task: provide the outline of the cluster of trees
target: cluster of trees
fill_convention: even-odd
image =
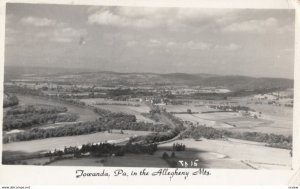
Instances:
[[[125,96],[129,95],[134,94],[134,91],[130,89],[115,89],[111,90],[108,90],[107,95],[108,93],[108,96],[112,97],[121,96]]]
[[[42,91],[40,90],[32,89],[25,87],[13,85],[7,86],[6,84],[5,88],[5,92],[6,91],[10,93],[14,93],[28,95],[38,96],[42,95]]]
[[[109,102],[97,102],[96,105],[117,105],[126,106],[130,106],[139,107],[140,105],[141,104],[128,103],[124,103],[123,101],[123,103]]]
[[[75,121],[78,119],[78,115],[69,113],[61,113],[67,111],[67,108],[63,107],[57,107],[49,106],[48,110],[47,106],[43,107],[37,106],[23,106],[21,107],[17,107],[8,111],[3,120],[3,130],[8,131],[14,129],[26,128],[30,127],[47,123],[66,122],[70,122]]]
[[[14,95],[8,95],[6,96],[8,97],[4,98],[3,107],[4,108],[18,105],[19,101],[17,97]]]
[[[137,154],[146,153],[152,155],[156,150],[157,152],[157,145],[155,144],[144,145],[140,144],[135,144],[127,143],[126,145],[122,146],[117,145],[108,143],[101,143],[99,144],[85,144],[80,148],[76,147],[65,147],[64,150],[55,150],[51,152],[46,153],[46,156],[50,157],[57,156],[61,157],[64,155],[73,154],[75,158],[76,157],[80,157],[82,154],[89,153],[94,156],[100,157],[107,156],[122,156],[126,154],[124,153],[132,153]]]
[[[191,96],[192,99],[196,99],[211,100],[227,100],[227,94],[219,93],[211,92],[213,93],[195,93],[191,95],[188,96]]]
[[[173,142],[172,150],[175,151],[185,151],[186,146],[184,144],[174,143]]]
[[[48,129],[34,128],[24,132],[11,136],[9,140],[7,136],[3,138],[3,142],[5,143],[13,141],[22,141],[38,139],[54,137],[70,136],[87,134],[92,133],[98,132],[107,131],[111,129],[130,130],[148,131],[159,132],[164,132],[170,129],[167,125],[155,125],[151,123],[137,122],[134,115],[129,115],[118,113],[112,113],[101,117],[97,120],[92,122],[82,122],[66,125],[63,127],[59,127]]]
[[[173,129],[167,132],[158,132],[150,134],[149,135],[136,137],[134,140],[136,142],[145,144],[158,143],[164,141],[166,141],[172,139],[177,136],[180,132],[178,129]]]
[[[65,102],[70,104],[75,105],[82,107],[85,106],[85,102],[80,101],[76,99],[69,99],[61,98],[59,99]]]
[[[106,116],[112,113],[111,111],[99,108],[94,108],[94,112],[101,116]]]
[[[287,136],[275,134],[271,133],[271,134],[266,133],[254,132],[242,132],[244,133],[234,132],[224,131],[224,135],[228,137],[246,140],[252,141],[261,142],[267,143],[268,146],[281,148],[290,149],[291,149],[292,145],[292,137],[291,135]]]
[[[163,112],[164,117],[165,116],[173,122],[171,123],[174,123],[176,127],[176,129],[180,130],[181,131],[185,130],[184,124],[183,124],[182,120],[181,120],[173,115],[172,113],[167,112]]]
[[[67,112],[67,108],[65,107],[58,106],[46,105],[28,105],[24,106],[18,106],[11,109],[6,112],[6,115],[10,115],[25,114],[29,113],[44,114],[49,114],[58,113]]]
[[[177,167],[177,160],[175,158],[175,154],[173,151],[170,156],[169,156],[167,152],[165,152],[162,154],[162,158],[168,163],[170,167],[174,168]]]
[[[224,134],[224,132],[220,130],[215,129],[215,128],[203,126],[194,127],[192,126],[183,132],[181,136],[184,138],[192,138],[196,140],[198,140],[200,138],[215,139],[222,138]]]
[[[153,96],[155,93],[153,91],[137,89],[111,89],[106,91],[106,98],[108,98],[116,100],[128,100],[129,98],[133,98],[147,96]]]
[[[159,116],[156,114],[145,113],[141,113],[142,116],[143,114],[143,116],[153,120],[156,122],[159,122],[160,120]]]
[[[265,94],[274,92],[279,91],[285,90],[286,88],[286,87],[276,87],[264,88],[264,87],[257,89],[256,87],[251,87],[256,89],[251,90],[247,89],[242,89],[237,90],[227,93],[228,97],[234,97],[249,96],[255,94]],[[278,82],[276,82],[276,85],[278,86]],[[244,88],[246,86],[242,87]]]
[[[133,144],[130,142],[128,143],[124,146],[124,148],[125,152],[137,154],[146,153],[152,155],[153,155],[155,151],[156,152],[158,148],[157,149],[157,144],[153,143],[155,144],[139,144],[137,143]]]
[[[228,111],[230,110],[235,112],[240,111],[254,111],[254,110],[248,107],[244,106],[239,106],[241,105],[236,106],[222,105],[210,105],[211,108],[217,109],[223,111]]]
[[[71,91],[71,93],[60,93],[59,96],[60,98],[67,99],[77,99],[92,98],[105,98],[106,96],[106,94],[91,92],[87,94],[82,94],[81,92],[81,94],[77,92]],[[83,93],[86,93],[86,91],[83,91]]]
[[[287,149],[291,149],[292,147],[292,135],[288,136],[273,134],[264,133],[256,132],[233,132],[225,130],[219,130],[211,127],[201,126],[195,127],[193,126],[189,128],[184,132],[180,135],[184,138],[192,138],[196,139],[196,140],[200,138],[215,139],[228,137],[229,138],[233,138],[252,141],[266,143],[267,146],[281,148]]]

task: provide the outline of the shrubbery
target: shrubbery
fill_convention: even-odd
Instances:
[[[273,134],[264,133],[256,132],[235,132],[223,130],[219,130],[211,127],[201,126],[197,126],[199,127],[192,127],[186,130],[182,135],[183,138],[192,138],[197,139],[201,138],[214,139],[222,138],[226,137],[239,139],[266,143],[266,146],[275,147],[280,148],[291,149],[292,145],[292,136],[288,136]]]
[[[20,133],[16,134],[15,136],[10,138],[10,141],[22,141],[54,137],[70,136],[86,134],[105,131],[112,129],[129,130],[149,131],[158,132],[164,132],[170,129],[167,125],[155,125],[151,123],[136,122],[136,119],[134,115],[130,115],[119,113],[109,113],[111,114],[104,115],[97,120],[92,122],[77,123],[66,125],[63,127],[59,127],[51,129],[44,129],[36,128]],[[4,136],[3,142],[7,142],[7,138],[6,140]]]
[[[6,131],[14,129],[26,128],[50,122],[54,123],[57,122],[69,122],[74,121],[78,119],[78,115],[69,113],[63,113],[67,111],[66,107],[53,106],[43,105],[31,105],[29,106],[19,106],[7,111],[6,115],[4,116],[3,123],[3,130],[7,130]]]
[[[144,145],[138,144],[134,144],[129,143],[123,146],[119,146],[114,144],[106,143],[102,143],[98,144],[83,144],[81,148],[75,147],[65,147],[64,150],[56,150],[53,152],[49,152],[45,155],[50,157],[55,156],[61,156],[69,154],[74,154],[74,156],[80,157],[81,155],[82,154],[89,153],[92,155],[100,157],[103,156],[111,156],[113,155],[118,156],[122,156],[126,154],[124,153],[133,153],[137,154],[144,153],[150,154],[152,155],[156,150],[157,152],[157,145],[155,144]]]

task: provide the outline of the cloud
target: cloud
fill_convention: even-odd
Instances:
[[[126,42],[126,44],[127,47],[132,47],[137,45],[137,42],[135,41],[130,41]]]
[[[151,17],[146,17],[147,11],[144,12],[144,14],[141,12],[136,12],[132,13],[128,10],[125,9],[127,8],[120,8],[117,12],[106,9],[98,11],[92,14],[88,17],[88,23],[92,24],[101,25],[108,25],[120,27],[128,27],[147,28],[151,28],[157,26],[161,24],[161,21],[158,20],[154,18],[150,19],[149,18]]]
[[[52,30],[54,31],[42,32],[39,33],[35,36],[39,39],[40,39],[44,40],[47,39],[51,41],[62,43],[69,43],[75,41],[73,40],[77,40],[80,41],[83,36],[87,35],[87,34],[86,30],[82,29],[75,29],[71,27],[61,27],[63,28],[59,28]]]
[[[229,45],[224,48],[230,51],[234,51],[240,49],[240,46],[234,43],[230,43]]]
[[[152,48],[161,47],[165,49],[170,49],[185,50],[190,51],[188,50],[205,51],[211,51],[215,50],[222,51],[235,51],[241,49],[241,45],[234,43],[225,44],[219,45],[221,44],[215,44],[203,41],[191,40],[178,42],[180,41],[164,40],[155,39],[152,39],[148,40],[144,40],[140,41],[132,40],[125,42],[125,46],[129,47],[133,47],[140,46]]]
[[[75,40],[76,40],[80,41],[80,37],[87,35],[87,33],[85,29],[76,29],[72,27],[68,26],[70,25],[66,23],[59,22],[53,19],[43,18],[29,16],[20,19],[20,22],[23,24],[36,27],[37,28],[47,27],[47,31],[40,29],[36,29],[35,37],[39,40],[46,40],[54,42],[63,43],[69,43]]]
[[[144,28],[153,28],[163,26],[161,27],[168,26],[166,27],[173,26],[174,28],[187,26],[194,27],[203,27],[198,25],[199,23],[207,21],[208,19],[212,20],[219,19],[227,15],[237,12],[232,10],[208,9],[186,8],[167,8],[133,7],[105,7],[97,10],[93,8],[87,10],[89,15],[88,20],[89,24],[110,26],[119,27]]]
[[[170,41],[166,43],[166,46],[170,48],[175,47],[178,45],[176,42]]]
[[[235,43],[231,43],[227,45],[216,45],[215,44],[214,49],[218,50],[227,51],[235,51],[241,48],[241,46]]]
[[[149,46],[152,47],[156,47],[161,46],[164,44],[160,41],[155,39],[150,39],[149,42]]]
[[[188,41],[188,42],[182,44],[182,47],[187,48],[193,50],[209,50],[211,48],[211,44],[203,42]]]
[[[257,20],[259,19],[253,20],[244,21],[240,22],[231,24],[223,28],[223,31],[228,32],[247,32],[262,33],[276,28],[277,26],[278,28],[278,23],[277,19],[276,19],[272,17],[262,20]]]
[[[22,24],[29,25],[37,27],[43,27],[56,26],[61,24],[54,20],[46,18],[39,18],[30,16],[28,17],[22,18],[20,21]]]

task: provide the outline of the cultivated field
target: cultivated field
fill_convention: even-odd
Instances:
[[[191,109],[192,112],[200,112],[198,113],[208,111],[213,111],[216,109],[213,109],[205,105],[201,105],[200,107],[200,105],[196,106],[192,104],[190,105],[167,105],[163,107],[169,112],[187,112],[187,109]]]
[[[71,136],[51,138],[37,140],[27,141],[15,142],[11,143],[3,144],[3,151],[18,152],[32,153],[36,152],[49,151],[56,149],[64,149],[64,147],[75,146],[80,146],[83,144],[91,143],[106,142],[120,142],[125,141],[131,137],[149,134],[151,132],[143,131],[133,131],[125,130],[123,135],[119,133],[121,132],[113,129],[113,133],[103,132],[96,133],[85,135]]]
[[[132,106],[137,105],[137,106],[142,104],[140,102],[124,101],[118,101],[109,99],[101,98],[91,98],[87,99],[81,99],[79,100],[85,103],[88,105],[94,105],[103,103],[108,104],[115,105],[113,104],[118,105],[130,105]]]
[[[292,158],[290,157],[289,150],[267,147],[266,147],[261,143],[251,142],[242,140],[230,139],[226,141],[222,140],[210,140],[204,139],[201,141],[196,141],[192,139],[187,139],[183,140],[180,140],[160,145],[159,148],[171,148],[174,143],[182,143],[187,146],[186,151],[176,152],[177,156],[188,159],[191,158],[197,159],[198,157],[202,167],[213,168],[230,168],[236,169],[243,168],[266,169],[291,169]]]
[[[189,105],[170,105],[164,106],[168,112],[187,112],[187,108],[192,110],[193,114],[173,114],[184,121],[188,121],[196,124],[205,125],[210,127],[226,129],[234,130],[242,132],[259,132],[279,134],[286,135],[284,136],[292,135],[293,119],[293,109],[290,107],[285,107],[284,105],[278,106],[267,103],[267,99],[263,104],[258,104],[255,102],[260,102],[263,100],[258,100],[251,96],[247,96],[249,97],[233,98],[227,101],[208,101],[205,103],[214,104],[239,106],[246,106],[250,108],[255,110],[257,113],[261,112],[261,116],[256,119],[251,116],[244,116],[240,113],[234,112],[225,112],[203,113],[200,112],[215,111],[217,110],[211,108],[207,105],[195,106],[193,103]],[[285,98],[280,100],[286,100]]]
[[[114,157],[90,157],[74,159],[69,159],[57,161],[50,164],[48,165],[61,166],[100,166],[121,167],[169,167],[169,166],[166,161],[161,158],[162,157],[157,155],[133,154],[125,154],[124,156]]]
[[[205,125],[209,127],[220,128],[229,128],[234,127],[230,125],[222,122],[221,121],[217,121],[212,119],[204,119],[198,116],[200,114],[176,114],[174,115],[184,121],[187,121],[192,122],[192,123],[197,125],[197,122],[200,125]]]

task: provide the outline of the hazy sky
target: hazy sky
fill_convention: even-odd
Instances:
[[[147,72],[170,73],[175,72],[219,74],[293,78],[294,46],[294,10],[227,9],[171,8],[150,8],[94,6],[50,5],[7,4],[5,65],[22,66],[36,66],[41,67],[45,66],[71,68],[82,68],[100,71],[137,72]]]

